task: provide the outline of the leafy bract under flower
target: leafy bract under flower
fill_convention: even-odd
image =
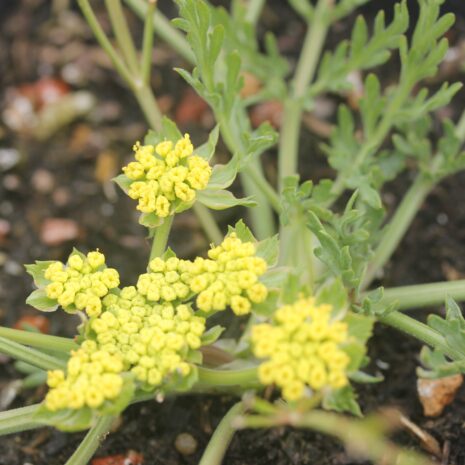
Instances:
[[[255,356],[266,360],[260,366],[258,371],[260,381],[265,385],[275,384],[281,388],[283,397],[289,401],[295,401],[305,396],[306,387],[310,387],[314,392],[326,387],[338,389],[348,385],[346,370],[350,359],[341,347],[347,340],[347,324],[341,321],[331,321],[332,306],[328,305],[315,305],[314,298],[302,299],[291,305],[284,306],[277,310],[271,324],[260,324],[253,326],[251,337]]]

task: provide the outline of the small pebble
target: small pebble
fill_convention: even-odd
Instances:
[[[37,192],[44,193],[48,193],[52,191],[54,187],[55,181],[53,175],[48,171],[44,169],[37,169],[33,174],[31,180],[32,185]]]
[[[58,245],[77,238],[79,234],[79,227],[76,221],[70,219],[58,218],[48,218],[43,222],[40,233],[40,238],[42,243],[49,246]]]
[[[11,229],[11,225],[10,224],[7,220],[3,219],[0,218],[0,241],[1,241],[6,238],[6,236],[10,233]]]
[[[24,272],[24,268],[18,263],[12,260],[7,260],[4,264],[4,270],[8,275],[15,276],[21,276]]]
[[[192,435],[188,433],[181,433],[176,437],[175,442],[175,447],[177,451],[183,455],[191,455],[195,453],[197,449],[198,444],[196,439]]]
[[[20,159],[20,155],[17,149],[11,148],[4,148],[0,150],[0,171],[6,171],[14,166],[19,163]]]
[[[21,185],[21,181],[19,177],[17,175],[9,174],[4,176],[3,181],[3,185],[6,189],[10,191],[14,191],[18,190]]]

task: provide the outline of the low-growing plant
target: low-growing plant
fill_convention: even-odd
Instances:
[[[119,0],[105,2],[116,39],[116,49],[99,24],[88,0],[79,0],[79,5],[97,39],[139,103],[150,127],[144,141],[134,143],[134,158],[115,179],[140,213],[139,222],[146,227],[153,243],[146,271],[133,283],[121,284],[118,270],[109,267],[102,251],[83,253],[73,249],[66,262],[41,261],[26,266],[37,288],[26,301],[40,311],[61,311],[82,316],[74,340],[0,327],[0,351],[28,365],[36,380],[48,383],[49,390],[42,403],[0,413],[1,435],[50,425],[65,431],[90,430],[67,464],[86,464],[118,415],[130,404],[186,393],[225,392],[242,399],[225,415],[202,456],[201,465],[220,464],[235,429],[286,425],[309,428],[337,437],[352,450],[374,461],[396,464],[427,464],[427,458],[397,448],[383,437],[392,421],[381,421],[381,417],[358,419],[340,415],[341,411],[361,417],[355,385],[383,381],[368,372],[367,344],[375,323],[393,326],[428,345],[422,352],[422,376],[437,377],[465,371],[465,322],[455,300],[465,300],[464,280],[385,289],[371,285],[398,246],[423,201],[437,183],[465,167],[465,116],[456,124],[444,119],[442,135],[434,144],[431,136],[435,110],[448,104],[462,85],[446,83],[431,93],[424,80],[435,75],[449,47],[444,35],[454,22],[453,14],[440,15],[441,0],[419,0],[419,18],[412,25],[405,0],[394,5],[392,19],[386,24],[384,12],[379,12],[371,26],[359,15],[349,39],[322,53],[330,27],[369,0],[288,0],[309,27],[294,74],[269,33],[259,45],[254,29],[265,1],[233,1],[230,13],[203,0],[176,0],[180,16],[170,24],[152,1],[126,0],[127,5],[145,20],[141,53],[136,50]],[[189,68],[175,70],[210,105],[217,124],[206,141],[195,147],[187,134],[182,134],[174,122],[161,114],[149,84],[154,33],[158,34],[184,58]],[[300,179],[297,167],[302,113],[312,110],[319,95],[347,91],[353,71],[364,73],[364,92],[356,110],[340,104],[335,128],[323,149],[336,177],[317,181]],[[166,246],[174,216],[192,207],[212,244],[205,256],[186,261]],[[283,103],[283,123],[279,133],[266,123],[253,130],[248,114],[249,105],[272,100]],[[388,217],[380,194],[383,186],[408,168],[416,176],[394,213]],[[250,230],[242,219],[223,234],[210,210],[249,206]],[[375,71],[396,56],[401,66],[397,82],[384,89]],[[412,308],[438,305],[447,300],[446,318],[431,315],[425,324],[403,312]],[[221,337],[225,328],[211,323],[213,314],[225,311],[225,327],[241,317],[247,325],[235,339]],[[277,145],[278,158],[277,187],[265,175],[260,156]],[[226,164],[214,163],[219,136],[232,155]],[[259,91],[245,98],[241,93],[245,77],[258,81]],[[239,176],[245,196],[237,199],[228,189]]]

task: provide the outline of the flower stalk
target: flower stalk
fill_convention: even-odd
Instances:
[[[235,430],[232,425],[234,418],[238,415],[244,412],[245,408],[242,402],[239,402],[234,405],[230,409],[220,422],[212,436],[205,450],[199,463],[199,465],[221,465],[227,450],[232,440],[235,433]]]

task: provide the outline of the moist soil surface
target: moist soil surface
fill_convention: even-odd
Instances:
[[[117,191],[110,180],[130,157],[130,149],[134,141],[143,137],[146,127],[134,100],[112,70],[107,58],[96,45],[77,10],[67,11],[60,8],[60,3],[35,0],[0,3],[0,77],[2,97],[1,111],[11,107],[11,95],[43,77],[51,77],[68,91],[87,90],[97,100],[91,112],[62,127],[44,140],[38,140],[26,127],[14,128],[0,122],[0,324],[12,327],[22,316],[38,314],[23,302],[33,286],[21,265],[38,259],[65,259],[73,246],[85,251],[98,247],[105,252],[111,265],[119,269],[124,283],[131,283],[145,268],[149,245],[130,200]],[[237,398],[197,395],[135,405],[127,409],[115,431],[106,438],[95,457],[126,453],[131,449],[144,456],[144,464],[196,464],[218,422]],[[394,286],[459,278],[465,276],[465,172],[444,181],[431,193],[377,285]],[[465,465],[465,390],[461,388],[455,400],[439,418],[424,418],[416,391],[416,373],[420,344],[392,329],[378,326],[370,343],[371,370],[386,377],[381,384],[358,386],[359,400],[365,414],[387,406],[396,406],[415,423],[436,438],[446,452],[442,464]],[[338,442],[313,432],[282,427],[269,430],[247,430],[236,433],[224,461],[226,465],[305,464],[362,464],[366,462],[349,457]],[[171,68],[186,65],[167,47],[159,43],[154,54],[157,67],[152,80],[160,105],[200,142],[213,124],[212,117]],[[0,437],[0,465],[59,465],[65,463],[83,436],[79,433],[67,434],[48,428]],[[258,33],[262,34],[265,26],[276,34],[282,50],[294,63],[305,31],[304,25],[282,1],[268,1]],[[12,361],[2,356],[0,360],[0,405],[12,408],[41,401],[45,388],[15,391],[15,381],[21,378]],[[193,215],[187,211],[176,219],[170,244],[180,256],[190,257],[203,253],[208,245]],[[323,137],[304,127],[302,145],[306,155],[311,150],[314,155],[300,158],[302,173],[317,179],[331,174],[319,149]],[[384,198],[389,211],[396,206],[412,180],[408,174],[385,187]],[[57,313],[47,315],[51,334],[73,336],[77,319]],[[458,14],[458,21],[449,35],[453,46],[465,39],[465,29],[459,0],[446,5]],[[335,26],[328,40],[329,47],[348,36],[355,14]],[[189,433],[198,443],[192,455],[182,455],[174,445],[180,433]],[[455,104],[435,115],[438,121],[445,116],[456,117],[463,106],[464,92],[455,99]],[[223,229],[247,213],[235,210],[216,215]],[[373,1],[361,11],[370,21],[379,8],[391,8],[391,1]],[[421,450],[419,440],[400,431],[393,439],[409,448]],[[321,111],[330,122],[340,98],[329,97],[322,102]],[[265,158],[267,173],[272,180],[275,175],[275,152]],[[393,67],[380,70],[382,82],[394,81],[397,70]],[[445,73],[450,80],[462,80],[458,65]],[[138,32],[141,28],[138,19],[129,14],[131,29]],[[173,13],[167,2],[158,2],[168,15]],[[108,26],[102,10],[98,10],[99,18]],[[224,149],[219,148],[218,158],[227,157]],[[417,312],[416,316],[423,320],[426,312]]]

